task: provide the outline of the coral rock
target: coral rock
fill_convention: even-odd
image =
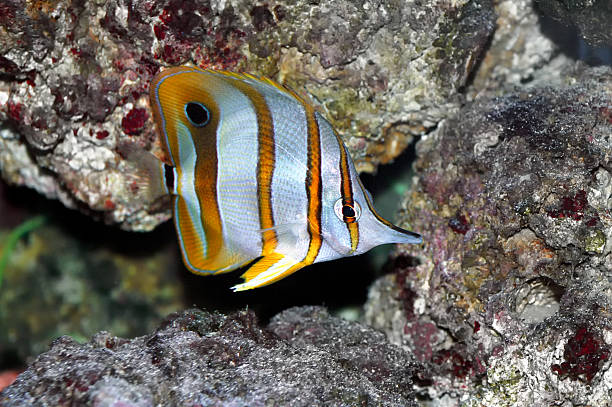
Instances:
[[[39,356],[17,380],[0,394],[0,402],[3,406],[92,404],[97,405],[240,405],[259,406],[272,405],[295,406],[334,405],[416,406],[410,378],[415,364],[409,355],[387,342],[383,334],[365,326],[330,316],[322,307],[304,307],[290,309],[274,317],[267,330],[259,326],[253,312],[243,311],[228,315],[191,310],[171,315],[153,334],[131,340],[122,339],[103,332],[96,335],[88,343],[80,344],[67,337],[57,338],[49,351]]]
[[[491,1],[475,2],[464,0],[442,5],[435,2],[382,2],[377,0],[308,2],[280,1],[255,5],[248,1],[212,2],[205,0],[124,1],[89,2],[12,0],[0,4],[0,171],[3,178],[13,184],[26,185],[53,199],[129,230],[149,230],[170,217],[169,208],[145,201],[135,188],[135,168],[116,152],[118,144],[127,140],[160,155],[160,149],[148,109],[147,87],[156,71],[165,66],[189,63],[202,67],[247,71],[276,78],[305,95],[311,94],[347,142],[360,170],[374,171],[378,163],[392,161],[416,135],[435,125],[460,104],[459,94],[495,27]]]
[[[612,173],[610,102],[612,95],[612,69],[578,66],[561,74],[568,86],[553,88],[530,87],[501,97],[476,99],[417,144],[417,180],[411,195],[406,198],[402,218],[410,228],[424,234],[424,248],[402,247],[393,263],[396,274],[379,281],[370,294],[366,319],[375,326],[385,330],[393,342],[412,350],[429,368],[420,377],[432,384],[425,388],[435,400],[452,391],[456,399],[471,400],[467,405],[499,405],[561,404],[608,405],[612,380],[610,353],[612,346],[612,293],[609,277],[612,270]]]
[[[612,46],[612,28],[610,23],[612,20],[612,4],[607,0],[574,1],[560,0],[536,0],[535,2],[539,11],[568,26],[574,26],[579,30],[582,37],[588,42],[595,45],[605,45]]]

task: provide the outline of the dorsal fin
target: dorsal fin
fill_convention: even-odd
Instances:
[[[289,87],[285,85],[279,83],[265,76],[261,76],[248,73],[239,73],[222,70],[214,70],[208,69],[204,71],[216,74],[220,74],[232,78],[243,81],[253,81],[256,83],[273,87],[275,90],[294,98],[301,103],[305,103],[303,98],[299,94]]]

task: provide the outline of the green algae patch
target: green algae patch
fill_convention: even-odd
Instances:
[[[595,230],[588,235],[585,239],[584,243],[586,243],[584,247],[586,251],[599,254],[603,253],[606,242],[606,238],[604,234],[601,230]]]
[[[0,252],[0,289],[2,286],[4,271],[19,240],[30,232],[38,228],[44,224],[46,220],[45,216],[40,215],[26,221],[12,230],[9,234]]]

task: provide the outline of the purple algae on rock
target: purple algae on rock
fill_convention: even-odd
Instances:
[[[579,63],[561,74],[567,86],[514,89],[499,97],[481,97],[470,103],[417,143],[416,181],[402,206],[401,219],[424,236],[423,248],[401,247],[392,264],[395,274],[382,279],[371,289],[365,320],[386,332],[392,342],[412,351],[427,367],[419,376],[429,384],[423,391],[434,399],[449,398],[472,405],[528,405],[530,401],[600,405],[610,402],[612,333],[609,309],[612,304],[610,280],[612,239],[610,209],[612,201],[612,163],[610,102],[612,98],[612,70],[607,67],[589,68]]]

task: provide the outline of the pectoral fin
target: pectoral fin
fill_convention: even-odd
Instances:
[[[292,258],[279,253],[274,252],[262,258],[252,265],[241,277],[246,281],[231,288],[235,291],[243,291],[267,285],[279,280],[293,273],[306,265]]]
[[[308,237],[302,236],[305,233],[304,222],[294,222],[292,223],[288,223],[276,225],[273,227],[265,229],[260,229],[259,232],[263,236],[265,232],[272,230],[275,231],[277,240],[282,247],[289,248],[297,247]],[[267,253],[261,253],[265,256]],[[276,251],[279,250],[277,245]]]

